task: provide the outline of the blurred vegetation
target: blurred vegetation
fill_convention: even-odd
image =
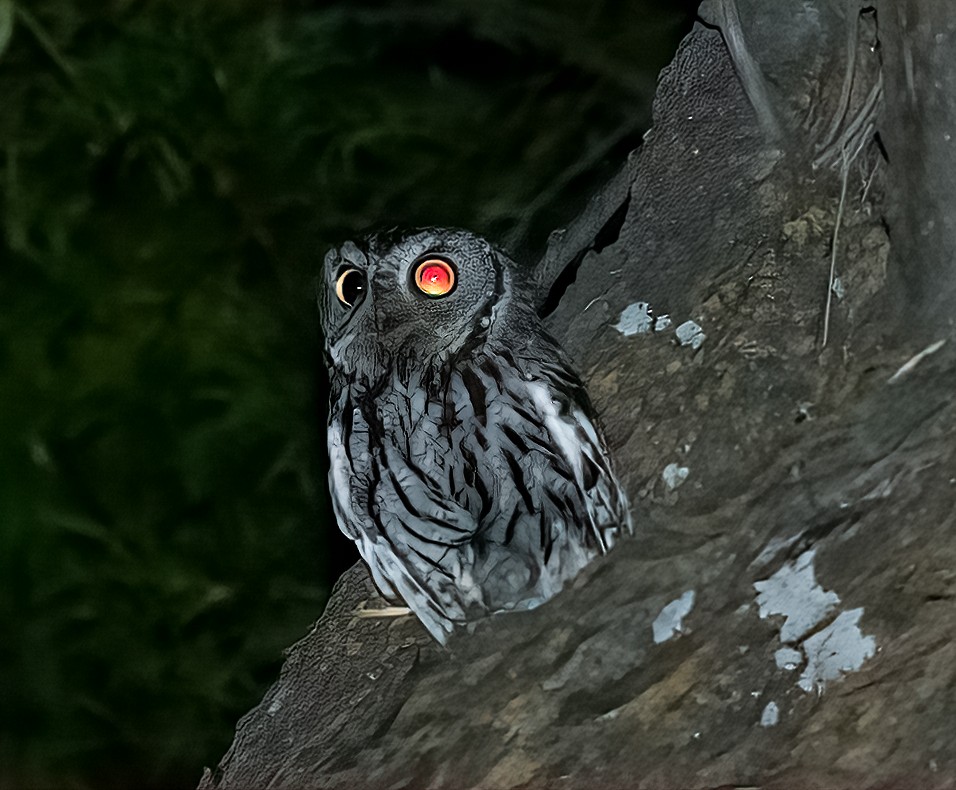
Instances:
[[[14,787],[191,787],[228,746],[237,717],[257,702],[277,671],[283,650],[319,616],[334,573],[349,561],[327,512],[325,497],[322,374],[310,282],[325,246],[378,224],[446,224],[473,227],[530,255],[540,253],[547,231],[567,220],[641,139],[658,70],[668,61],[690,17],[673,3],[426,0],[402,3],[111,0],[100,3],[0,1],[0,785]]]

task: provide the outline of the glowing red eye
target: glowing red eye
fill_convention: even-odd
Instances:
[[[455,272],[451,265],[442,259],[428,259],[419,264],[415,273],[415,282],[418,288],[428,296],[439,297],[449,294],[455,287]]]

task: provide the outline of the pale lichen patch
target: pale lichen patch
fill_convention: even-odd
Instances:
[[[695,590],[688,590],[677,599],[664,606],[652,625],[654,642],[658,644],[668,640],[679,634],[683,633],[683,618],[689,614],[693,607],[695,600]]]

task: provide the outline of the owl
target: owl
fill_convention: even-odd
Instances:
[[[327,253],[319,305],[331,382],[328,444],[333,508],[342,531],[354,541],[383,597],[406,605],[441,644],[457,625],[499,612],[534,608],[552,597],[590,561],[608,550],[622,533],[633,531],[628,504],[586,390],[557,341],[544,330],[530,298],[521,294],[517,265],[483,238],[462,230],[428,229],[413,232],[378,234]]]

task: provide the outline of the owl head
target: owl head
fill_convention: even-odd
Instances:
[[[487,334],[496,323],[506,320],[512,287],[513,263],[484,239],[466,231],[433,228],[401,234],[394,232],[374,235],[359,243],[347,242],[325,256],[320,305],[322,326],[330,362],[338,370],[361,372],[378,368],[382,362],[396,357],[445,358]]]

